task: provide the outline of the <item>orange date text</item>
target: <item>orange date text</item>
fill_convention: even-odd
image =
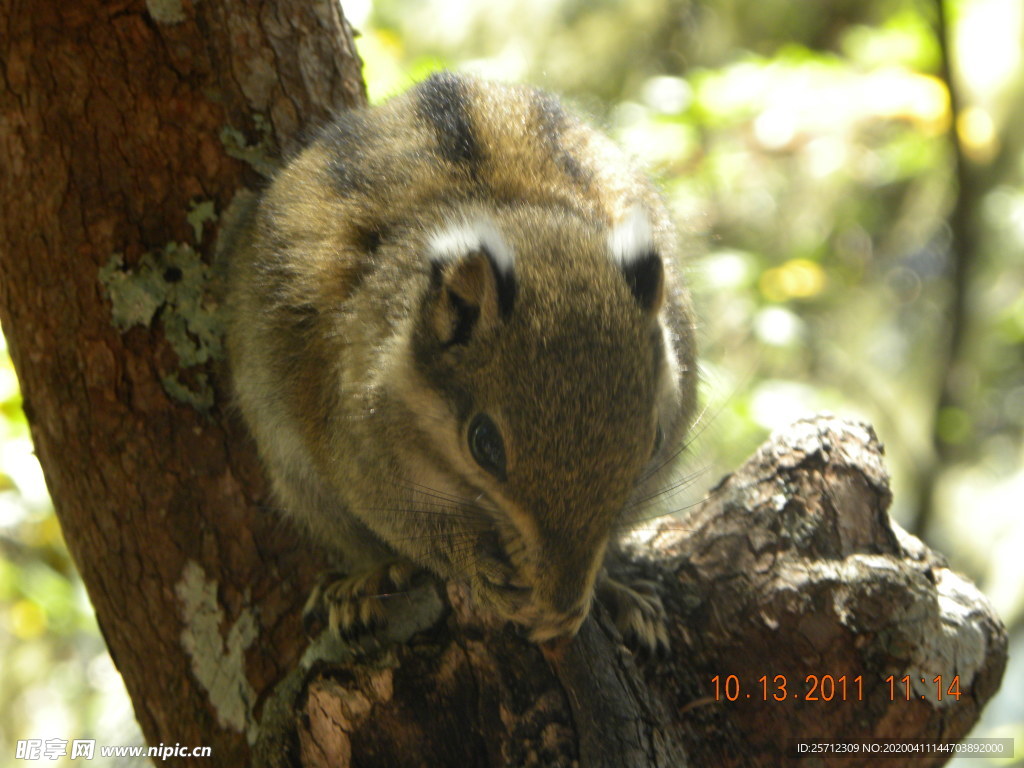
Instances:
[[[961,695],[959,675],[946,676],[940,675],[930,676],[890,675],[882,679],[872,678],[866,681],[863,675],[810,674],[794,678],[783,674],[762,675],[754,680],[731,674],[711,677],[712,695],[715,701],[735,702],[742,701],[783,702],[787,701],[830,702],[863,701],[867,689],[891,702],[920,700],[939,701],[952,698],[959,701]]]

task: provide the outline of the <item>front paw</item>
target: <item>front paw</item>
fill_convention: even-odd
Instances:
[[[303,610],[303,626],[310,637],[326,623],[328,629],[343,640],[351,640],[363,635],[377,633],[387,625],[385,602],[407,593],[420,579],[425,572],[407,559],[392,559],[364,571],[350,574],[331,572],[324,574],[310,595]]]
[[[625,583],[603,573],[596,588],[597,596],[610,612],[620,633],[629,647],[639,654],[663,657],[667,654],[670,646],[667,625],[667,615],[654,582],[638,579]]]

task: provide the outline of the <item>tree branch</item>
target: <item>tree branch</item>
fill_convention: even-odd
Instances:
[[[966,408],[965,383],[970,377],[970,362],[965,352],[970,315],[968,300],[977,267],[979,244],[974,222],[975,212],[980,202],[983,190],[977,173],[968,160],[959,131],[959,123],[963,110],[961,94],[954,74],[952,29],[949,23],[946,0],[935,0],[936,17],[935,34],[940,54],[940,73],[949,95],[950,121],[948,132],[948,140],[956,186],[956,194],[948,219],[950,236],[949,247],[950,264],[948,305],[940,335],[934,410],[932,414],[931,449],[919,473],[917,499],[910,527],[917,535],[927,536],[935,515],[935,487],[943,467],[949,460],[953,447],[942,433],[943,420],[951,410]]]
[[[953,741],[964,737],[999,684],[1006,662],[1006,632],[984,596],[887,517],[890,494],[880,444],[868,426],[820,416],[777,434],[712,492],[707,501],[681,524],[665,523],[632,565],[661,584],[672,621],[672,657],[637,664],[599,607],[561,659],[549,660],[511,629],[481,624],[451,586],[456,609],[435,630],[361,659],[314,670],[291,725],[301,732],[291,759],[304,766],[569,765],[574,759],[584,766],[781,765],[799,740],[879,739]],[[874,759],[843,758],[842,766],[869,765]],[[958,675],[959,699],[946,693]],[[723,681],[735,675],[738,697]],[[910,701],[901,678],[910,675]],[[942,764],[940,756],[921,765]]]

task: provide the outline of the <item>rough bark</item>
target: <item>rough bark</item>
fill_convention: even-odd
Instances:
[[[364,102],[349,33],[334,3],[285,0],[252,8],[239,2],[3,0],[0,10],[0,316],[19,375],[36,446],[68,542],[149,742],[211,746],[215,765],[244,766],[263,725],[257,753],[264,763],[322,765],[639,765],[777,764],[791,737],[879,736],[954,738],[964,733],[1000,681],[1006,636],[983,599],[913,540],[895,533],[885,513],[888,491],[876,441],[866,428],[826,420],[802,426],[770,443],[681,527],[665,527],[633,566],[661,582],[673,621],[673,657],[637,666],[600,609],[561,657],[547,659],[512,631],[479,622],[456,587],[448,587],[446,612],[429,587],[396,609],[393,644],[350,658],[324,638],[307,650],[297,613],[321,563],[311,548],[264,509],[270,504],[250,442],[226,406],[215,295],[214,215],[224,218],[237,189],[260,184],[260,174],[334,108]],[[865,675],[863,702],[712,701],[709,679],[733,673],[754,693],[759,675],[788,675],[792,692],[804,693],[806,675]],[[890,674],[947,675],[961,673],[961,701],[890,701],[878,681]]]

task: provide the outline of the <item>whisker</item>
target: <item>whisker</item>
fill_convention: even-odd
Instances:
[[[627,526],[627,529],[638,530],[643,530],[651,528],[643,524],[652,522],[662,518],[669,518],[679,516],[684,517],[679,521],[679,525],[669,525],[668,527],[675,530],[687,530],[689,526],[685,525],[685,514],[712,500],[722,491],[722,487],[717,487],[701,498],[678,507],[655,513],[645,517],[633,518],[633,527]]]
[[[638,482],[642,484],[660,472],[667,466],[677,460],[682,454],[690,449],[696,441],[718,417],[728,401],[726,399],[719,403],[712,415],[708,417],[711,408],[710,404],[705,404],[693,421],[685,437],[675,449],[663,460],[643,474]]]
[[[483,498],[482,493],[472,499],[468,497],[458,495],[424,485],[408,479],[395,479],[396,485],[407,488],[424,497],[453,502],[459,506],[478,510],[487,513],[493,513],[493,507],[478,502],[477,500]]]
[[[624,509],[628,511],[642,507],[659,498],[668,498],[695,484],[697,480],[710,471],[712,465],[706,464],[693,472],[689,473],[661,488],[631,502]]]
[[[484,519],[480,514],[459,513],[461,507],[454,505],[450,506],[437,503],[428,504],[412,507],[386,506],[361,506],[351,511],[370,512],[390,512],[399,513],[406,516],[421,516],[426,517],[443,515],[447,519],[455,519],[471,521]]]

